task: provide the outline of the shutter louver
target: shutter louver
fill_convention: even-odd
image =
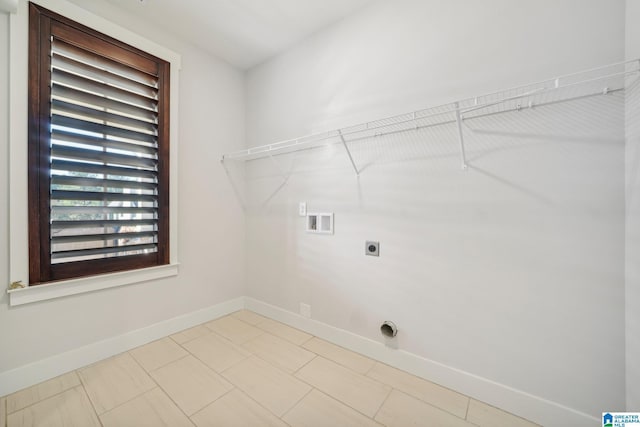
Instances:
[[[158,250],[158,77],[53,37],[51,45],[50,186],[50,255],[52,264],[154,253]]]

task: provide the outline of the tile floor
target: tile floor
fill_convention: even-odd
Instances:
[[[534,424],[458,393],[370,359],[250,311],[244,310],[170,336],[42,383],[0,399],[0,427],[70,426],[85,427],[131,427],[280,426],[331,427],[335,426],[530,427]]]

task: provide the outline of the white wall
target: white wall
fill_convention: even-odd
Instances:
[[[281,168],[295,172],[281,190],[267,160],[248,163],[251,207],[247,215],[248,295],[296,313],[300,302],[311,304],[314,319],[380,341],[378,326],[387,318],[399,325],[399,348],[594,417],[604,410],[620,410],[625,406],[624,337],[624,187],[624,97],[618,94],[473,122],[476,132],[467,131],[471,170],[460,172],[454,128],[395,137],[395,146],[380,142],[354,149],[361,166],[374,159],[357,180],[339,147],[278,158]],[[247,140],[253,146],[417,109],[624,59],[624,4],[623,0],[465,1],[402,0],[391,2],[379,1],[247,73]],[[336,234],[329,237],[304,234],[303,220],[296,215],[298,201],[306,201],[310,210],[335,212]],[[363,255],[365,239],[381,241],[381,258],[370,258]],[[517,405],[507,408],[551,426],[549,419]]]
[[[4,291],[0,299],[0,373],[70,350],[116,336],[235,298],[244,294],[244,218],[221,168],[214,167],[223,152],[241,148],[244,143],[243,73],[196,48],[158,30],[154,30],[117,10],[107,2],[78,1],[81,6],[91,8],[106,18],[170,48],[183,56],[180,76],[179,135],[179,234],[180,272],[178,277],[10,308]],[[8,283],[8,191],[8,136],[8,16],[0,13],[0,283]]]
[[[640,309],[640,241],[640,83],[637,79],[630,84],[626,94],[626,219],[626,342],[627,346],[626,355],[626,376],[627,410],[631,411],[640,409]],[[640,3],[636,0],[626,0],[626,59],[630,60],[640,58]]]
[[[168,46],[182,55],[180,94],[180,275],[175,278],[13,308],[8,308],[6,295],[0,298],[0,372],[244,295],[245,257],[247,253],[248,295],[295,312],[299,302],[311,303],[314,319],[377,340],[379,322],[388,318],[400,324],[399,347],[416,354],[591,415],[624,408],[624,316],[621,310],[601,308],[624,305],[624,199],[622,97],[615,95],[475,123],[477,133],[469,134],[471,170],[460,172],[452,129],[397,138],[396,145],[373,144],[354,153],[361,164],[377,159],[356,181],[342,152],[329,150],[279,160],[296,171],[285,187],[276,193],[277,179],[264,174],[262,162],[253,167],[253,200],[270,200],[248,212],[247,225],[216,159],[243,146],[244,103],[247,107],[246,139],[252,146],[415,109],[624,59],[623,0],[551,0],[516,2],[505,0],[429,2],[417,0],[380,1],[248,73],[244,95],[243,75],[232,67],[161,31],[155,30],[100,0],[76,0],[78,4]],[[8,18],[0,13],[0,160],[0,226],[0,280],[8,281]],[[311,209],[336,211],[336,236],[321,237],[304,234],[295,206],[304,199]],[[633,357],[639,350],[627,346],[627,408],[638,407],[631,386]],[[362,256],[364,239],[381,240],[382,256],[377,259]],[[637,337],[638,316],[627,310],[627,337]],[[638,218],[627,196],[627,237]],[[638,288],[627,268],[627,299]],[[627,173],[628,195],[640,188]],[[633,160],[633,146],[628,144],[627,161]],[[627,14],[627,37],[633,31]],[[213,244],[201,238],[206,230]]]

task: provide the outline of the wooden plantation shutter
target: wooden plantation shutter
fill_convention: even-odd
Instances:
[[[42,8],[30,4],[29,171],[30,283],[34,284],[63,279],[168,264],[168,238],[169,68],[168,63]]]

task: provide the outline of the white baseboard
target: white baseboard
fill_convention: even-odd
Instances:
[[[540,424],[546,427],[579,427],[599,425],[600,419],[562,405],[437,362],[416,355],[402,350],[392,348],[384,344],[320,322],[254,299],[246,296],[245,308],[296,328],[381,362],[398,368],[476,399]]]
[[[244,308],[244,298],[240,297],[207,308],[173,318],[111,338],[91,344],[4,372],[0,373],[0,397],[93,363],[180,331],[231,313]]]
[[[133,331],[0,373],[0,397],[115,355],[152,341],[245,308],[284,323],[371,358],[398,368],[466,395],[548,427],[581,427],[599,424],[599,419],[568,407],[416,355],[403,350],[395,349],[378,342],[248,297],[240,297],[211,307],[163,321],[150,326]]]

